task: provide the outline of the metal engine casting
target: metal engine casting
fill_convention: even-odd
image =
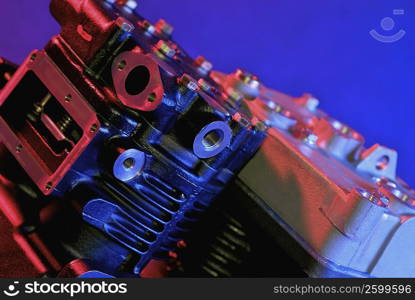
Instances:
[[[17,253],[12,258],[22,266],[17,273],[7,268],[8,255],[0,256],[0,276],[103,277],[237,276],[394,277],[415,277],[415,256],[411,254],[415,192],[396,176],[397,152],[378,144],[365,149],[363,136],[318,109],[319,100],[310,95],[294,98],[265,87],[256,76],[241,69],[228,75],[212,70],[212,64],[203,57],[192,58],[172,38],[173,27],[163,19],[153,24],[138,14],[135,1],[95,0],[51,0],[51,13],[61,26],[61,32],[50,40],[43,50],[34,50],[20,66],[1,58],[0,65],[0,208],[9,223],[3,227],[9,233],[1,242],[12,244]],[[395,260],[397,253],[406,259]]]

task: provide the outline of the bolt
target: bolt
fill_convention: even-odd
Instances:
[[[358,188],[357,190],[360,195],[364,198],[370,200],[374,198],[374,197],[371,193],[366,190],[362,188]]]
[[[199,70],[206,74],[210,72],[211,71],[213,67],[212,63],[208,61],[205,57],[201,56],[199,56],[195,59],[195,63],[197,67],[198,65]]]
[[[341,133],[344,134],[348,134],[350,130],[348,126],[344,125],[341,130]]]
[[[236,77],[242,82],[248,86],[253,89],[257,89],[259,87],[260,83],[258,77],[246,71],[240,70],[242,69],[237,69],[235,73]]]
[[[183,76],[178,79],[178,83],[184,86],[190,90],[195,91],[197,91],[199,88],[198,83],[186,74],[183,75]]]
[[[268,129],[268,127],[265,122],[261,121],[258,120],[256,124],[255,125],[255,129],[259,131],[264,132]]]
[[[376,192],[376,194],[373,194],[366,190],[362,188],[357,188],[357,192],[365,199],[371,202],[376,205],[383,207],[387,207],[389,204],[389,199],[386,197],[381,193]]]
[[[135,0],[128,0],[126,6],[130,8],[131,10],[135,10],[137,8],[138,4]]]
[[[404,202],[406,202],[410,199],[408,195],[407,194],[403,194],[401,200]]]
[[[174,28],[173,26],[163,19],[160,19],[155,25],[156,29],[159,33],[163,33],[168,36],[171,36],[173,32]]]
[[[143,28],[146,33],[154,34],[155,30],[156,30],[155,28],[149,21],[145,20],[139,23],[139,25]]]
[[[319,104],[319,100],[313,97],[311,97],[307,100],[306,105],[307,109],[313,112],[316,110]]]
[[[138,4],[135,0],[122,0],[121,2],[120,0],[120,5],[122,5],[132,10],[135,10],[137,8]]]
[[[202,78],[200,80],[199,78],[198,84],[201,89],[206,92],[210,92],[212,88],[212,87],[207,81]]]
[[[194,81],[192,80],[188,82],[186,86],[189,90],[195,91],[198,90],[198,84]]]
[[[336,120],[333,120],[331,123],[334,129],[335,128],[337,130],[341,130],[341,129],[343,126],[344,125],[340,122]]]
[[[314,134],[309,134],[305,139],[304,141],[309,145],[316,145],[316,144],[318,140],[318,136]]]
[[[160,40],[156,45],[156,49],[160,51],[160,52],[164,54],[168,57],[172,58],[176,55],[176,51],[165,42],[166,41]]]
[[[389,199],[383,196],[381,197],[379,197],[377,205],[378,204],[380,206],[387,207],[389,204]]]
[[[283,111],[283,107],[279,105],[277,105],[274,110],[276,113],[281,113]],[[289,116],[288,116],[286,117],[291,117]]]
[[[135,26],[123,17],[118,17],[116,21],[117,26],[118,26],[124,31],[130,33],[135,29]]]
[[[403,195],[402,191],[401,191],[398,189],[393,189],[392,192],[393,195],[400,199],[401,199]]]
[[[180,249],[186,248],[187,246],[186,242],[183,240],[181,240],[177,242],[177,247]]]
[[[178,258],[178,254],[177,253],[173,251],[169,251],[168,253],[169,257],[173,259],[177,259]]]
[[[230,100],[232,100],[237,103],[238,102],[239,102],[243,99],[243,95],[237,90],[233,88],[228,88],[227,93],[229,97]]]

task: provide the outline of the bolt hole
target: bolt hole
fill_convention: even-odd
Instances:
[[[224,135],[222,131],[220,130],[212,130],[205,135],[202,140],[202,143],[206,151],[211,151],[219,147],[221,144],[224,138]]]
[[[72,99],[72,95],[70,94],[69,94],[65,96],[65,102],[69,103]]]
[[[19,153],[22,151],[23,147],[23,146],[19,144],[19,145],[16,146],[16,152]]]
[[[93,124],[90,129],[91,134],[92,133],[95,133],[97,131],[98,127],[98,125],[97,124]]]
[[[125,87],[128,94],[133,95],[137,95],[144,91],[148,84],[149,84],[150,78],[150,73],[147,67],[143,66],[137,66],[129,73],[126,79],[125,83]]]
[[[124,168],[128,170],[129,169],[133,168],[135,164],[135,159],[130,157],[130,158],[125,159],[123,162],[123,164]]]
[[[125,68],[127,64],[125,60],[124,60],[120,62],[119,62],[118,66],[117,66],[120,71],[124,69]]]
[[[376,166],[376,169],[381,171],[386,169],[388,167],[389,161],[390,161],[389,156],[385,155],[378,159]]]
[[[151,93],[148,97],[148,101],[152,103],[153,102],[156,100],[156,94],[155,93]]]
[[[33,61],[36,59],[37,55],[35,52],[34,55],[33,53],[30,57],[30,60]]]
[[[51,190],[52,186],[52,182],[48,182],[45,187],[45,188],[47,191]]]

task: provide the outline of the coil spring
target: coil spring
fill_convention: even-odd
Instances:
[[[202,269],[213,277],[232,277],[232,270],[243,264],[245,259],[249,254],[251,250],[250,244],[247,240],[247,237],[242,224],[235,219],[228,215],[225,214],[226,222],[222,230],[215,237],[210,247],[210,250],[205,260],[202,264]]]
[[[194,235],[188,237],[187,242],[189,247],[179,251],[179,258],[181,266],[173,270],[171,274],[175,276],[231,277],[242,269],[244,264],[251,253],[251,247],[248,236],[243,225],[235,218],[225,212],[215,211],[213,215],[206,216],[207,218],[200,224],[199,229],[194,230]],[[211,222],[213,218],[215,221],[215,228],[208,225],[206,221]],[[201,235],[204,238],[200,239]]]

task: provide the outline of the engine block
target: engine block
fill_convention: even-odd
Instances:
[[[61,32],[50,40],[43,50],[34,50],[19,67],[4,59],[0,59],[0,208],[12,226],[14,239],[34,267],[36,276],[67,277],[146,277],[191,276],[199,272],[213,277],[234,276],[233,268],[241,270],[245,259],[251,265],[265,266],[262,256],[286,252],[310,277],[415,277],[415,256],[411,254],[415,192],[396,175],[397,151],[378,145],[366,148],[361,134],[318,109],[319,100],[308,94],[295,98],[265,87],[255,75],[240,69],[229,75],[214,70],[211,63],[204,57],[191,58],[172,38],[173,28],[165,19],[153,24],[138,14],[135,0],[51,0],[51,12],[61,27]],[[221,221],[224,226],[210,229],[210,222]],[[279,260],[273,258],[267,269],[277,268]],[[395,260],[397,253],[406,259]],[[197,264],[189,258],[197,256]],[[200,263],[202,271],[193,267]]]
[[[62,230],[68,226],[80,231],[76,237],[56,237],[65,259],[52,259],[56,264],[38,263],[40,273],[56,274],[64,265],[85,257],[85,265],[99,266],[99,270],[117,276],[139,274],[151,259],[163,259],[176,245],[197,219],[198,215],[205,210],[233,176],[256,151],[264,138],[266,127],[260,122],[245,116],[238,106],[243,99],[225,91],[208,76],[212,65],[202,57],[195,60],[170,39],[172,27],[163,20],[154,25],[132,12],[131,3],[116,3],[97,1],[52,1],[51,11],[62,26],[62,31],[42,50],[32,52],[3,89],[0,101],[0,140],[7,153],[1,158],[5,162],[7,154],[17,161],[31,180],[25,188],[34,197],[40,214],[63,200],[73,208],[75,214],[83,217],[76,225],[77,216],[66,225],[56,220],[58,212],[49,220],[50,224],[26,224],[26,217],[14,223],[16,228],[29,227],[35,231],[40,226],[54,226]],[[17,182],[7,170],[1,170],[5,181]],[[31,238],[24,232],[21,237],[24,241]]]

